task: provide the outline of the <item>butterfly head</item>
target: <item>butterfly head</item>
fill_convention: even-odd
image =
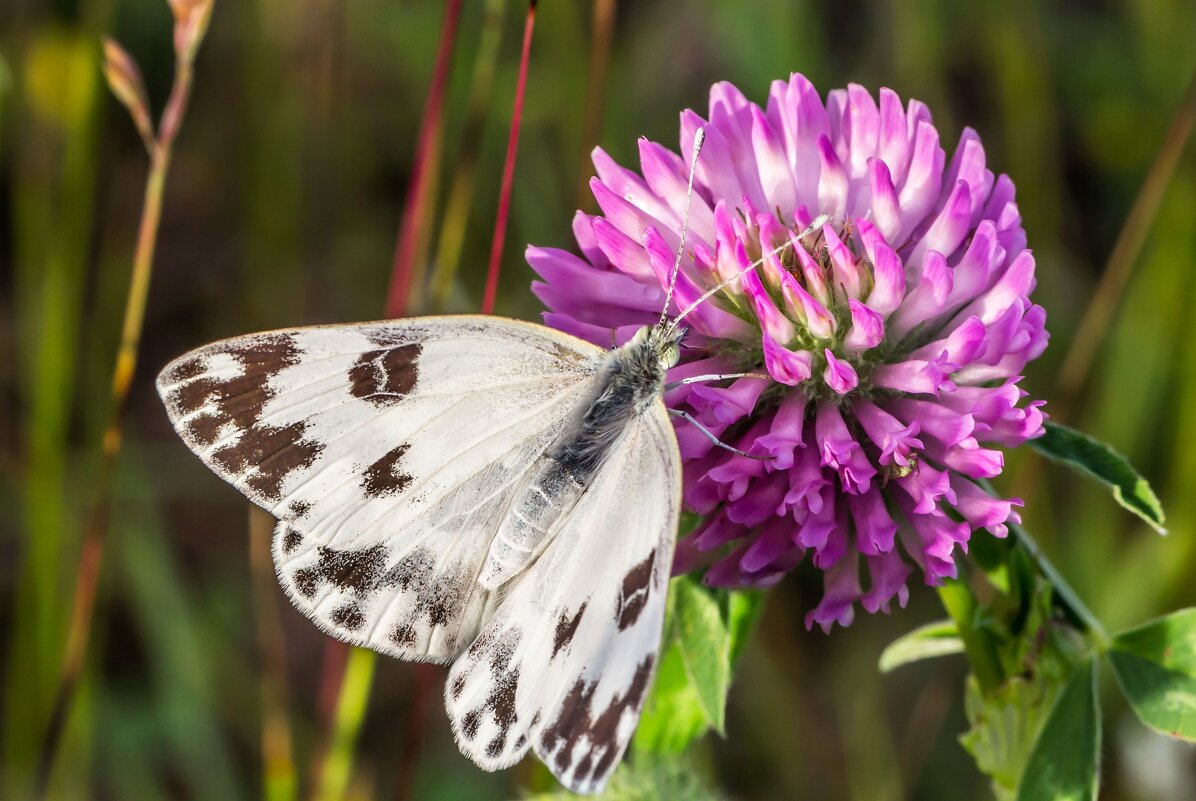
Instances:
[[[638,348],[650,354],[658,362],[661,369],[666,371],[676,365],[680,358],[680,344],[687,329],[656,325],[642,327],[627,345],[632,348]]]

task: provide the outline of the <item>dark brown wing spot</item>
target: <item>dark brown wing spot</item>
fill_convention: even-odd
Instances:
[[[365,400],[377,406],[383,407],[396,404],[415,387],[418,377],[418,362],[422,347],[418,342],[385,349],[370,351],[362,354],[349,370],[350,390],[353,397]]]
[[[616,619],[619,630],[623,630],[634,624],[638,619],[646,604],[651,590],[650,584],[655,562],[656,552],[654,549],[643,561],[631,568],[623,580],[616,613]]]
[[[198,356],[175,364],[165,378],[172,383],[186,381],[200,375],[209,368],[207,359],[201,356]]]
[[[365,620],[364,616],[359,606],[355,603],[349,603],[334,610],[330,615],[332,622],[349,630],[354,631],[361,628],[364,624]]]
[[[584,740],[589,747],[579,760],[573,774],[573,782],[595,781],[609,773],[621,751],[623,745],[618,738],[618,726],[625,713],[638,714],[654,666],[654,656],[650,655],[640,662],[626,691],[613,696],[608,706],[595,716],[592,704],[597,682],[589,684],[579,678],[563,702],[557,719],[541,732],[541,749],[546,758],[551,755],[559,776],[567,773],[571,765],[576,746]]]
[[[583,679],[578,679],[562,703],[560,712],[555,722],[544,729],[541,733],[541,749],[546,756],[555,753],[554,763],[558,775],[562,774],[570,767],[573,747],[582,736],[586,735],[591,726],[589,709],[591,705],[596,683],[587,685]],[[556,747],[563,741],[564,745],[558,752]]]
[[[468,740],[476,736],[481,716],[489,711],[499,730],[487,745],[486,752],[489,757],[496,758],[505,750],[511,730],[519,722],[515,706],[520,677],[519,665],[512,665],[514,653],[522,636],[519,630],[515,629],[504,633],[503,638],[494,644],[488,663],[491,675],[492,689],[480,707],[465,714],[462,719],[462,729]]]
[[[362,486],[367,497],[375,499],[399,494],[413,481],[412,477],[398,469],[401,460],[409,447],[406,443],[393,449],[364,470]]]
[[[417,639],[417,632],[413,625],[408,621],[401,621],[394,626],[389,636],[392,643],[401,648],[407,648],[413,646]]]
[[[618,754],[617,729],[624,712],[630,710],[637,715],[650,678],[653,665],[653,657],[648,657],[639,664],[627,692],[622,697],[616,696],[608,707],[594,722],[590,737],[595,743],[605,747],[603,753],[594,766],[594,775],[601,776],[607,774],[614,766],[614,761]],[[578,775],[579,779],[590,778]]]
[[[216,415],[244,427],[255,423],[261,411],[261,405],[273,395],[268,388],[269,379],[298,361],[299,352],[292,338],[284,333],[254,337],[245,348],[236,348],[230,345],[223,350],[190,360],[176,367],[169,376],[170,380],[187,381],[172,389],[169,399],[172,406],[184,414],[198,411],[210,403],[216,405]],[[244,368],[240,375],[225,380],[209,377],[188,381],[208,369],[211,356],[221,353],[233,357]]]
[[[284,554],[289,554],[295,551],[302,542],[303,537],[296,529],[288,527],[287,531],[283,536],[281,544],[282,550]]]
[[[416,593],[410,617],[397,623],[389,636],[392,642],[400,648],[410,647],[416,643],[420,632],[428,632],[437,627],[445,628],[443,647],[449,651],[453,651],[452,628],[459,618],[468,600],[472,587],[461,566],[451,566],[438,572],[434,554],[429,549],[417,548],[407,554],[372,584],[372,589],[395,588],[401,591]]]
[[[434,626],[446,626],[462,611],[468,592],[467,582],[462,575],[450,573],[439,575],[427,588],[418,605],[424,610],[430,623]]]
[[[286,333],[254,337],[243,347],[229,345],[222,352],[238,361],[243,369],[240,375],[226,379],[199,377],[210,365],[210,355],[194,358],[175,367],[168,378],[185,382],[171,390],[167,402],[175,414],[182,415],[205,411],[187,423],[187,432],[194,442],[204,446],[213,444],[228,425],[233,426],[240,434],[234,442],[214,452],[210,458],[221,468],[232,475],[251,473],[244,481],[251,493],[265,500],[280,500],[282,483],[293,471],[309,467],[323,449],[323,444],[305,438],[306,423],[297,422],[281,427],[262,424],[261,419],[265,404],[278,394],[270,385],[271,378],[299,361],[299,351],[292,337]]]
[[[565,610],[561,610],[555,627],[553,649],[550,659],[554,658],[560,650],[568,646],[576,634],[587,604],[583,602],[574,616],[570,619]]]
[[[324,447],[322,443],[303,439],[307,424],[296,422],[283,427],[275,427],[262,424],[244,429],[237,441],[212,453],[212,460],[229,473],[236,475],[252,471],[245,483],[263,498],[276,501],[280,499],[282,483],[291,472],[311,466]]]
[[[515,703],[520,673],[518,666],[513,670],[503,673],[486,699],[485,706],[491,710],[499,730],[487,746],[487,755],[496,759],[505,749],[510,731],[517,721]]]
[[[477,709],[466,714],[462,720],[462,732],[467,740],[473,740],[477,735],[480,724],[481,714]]]
[[[575,777],[579,779],[584,776],[588,777],[593,769],[593,751],[586,751],[578,762],[574,772]]]
[[[363,594],[373,590],[381,577],[387,554],[385,547],[380,544],[366,549],[354,550],[338,550],[323,546],[317,547],[317,563],[313,566],[302,568],[294,572],[294,581],[301,594],[307,597],[313,596],[318,586],[323,583],[329,583],[341,590]]]
[[[288,520],[293,520],[300,519],[307,516],[310,512],[312,508],[312,504],[308,502],[299,500],[293,500],[288,506],[285,514]]]

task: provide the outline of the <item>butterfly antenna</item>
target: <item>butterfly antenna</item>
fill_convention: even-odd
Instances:
[[[790,246],[800,246],[800,240],[820,228],[829,220],[829,215],[824,214],[814,219],[806,229],[794,236],[788,241],[765,253],[758,259],[743,269],[724,280],[705,292],[696,300],[682,311],[670,324],[667,331],[672,332],[680,321],[704,302],[727,286],[758,267],[770,256],[778,254]]]
[[[657,328],[664,328],[679,272],[689,226],[689,216],[697,163],[698,159],[705,137],[705,128],[699,127],[695,132],[684,207],[680,241],[666,291],[666,296]]]

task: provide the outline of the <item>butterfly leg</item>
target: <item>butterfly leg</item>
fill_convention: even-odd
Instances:
[[[739,373],[717,374],[709,374],[689,377],[670,382],[665,385],[665,390],[667,391],[677,387],[690,384],[737,378],[751,378],[763,380],[771,380],[771,376],[762,373],[744,372]]]
[[[772,460],[775,457],[769,456],[754,456],[723,442],[712,432],[690,414],[681,410],[669,409],[668,413],[673,416],[686,421],[694,426],[717,446],[743,457],[755,460],[766,461]]]

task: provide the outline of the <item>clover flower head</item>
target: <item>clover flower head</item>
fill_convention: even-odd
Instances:
[[[825,593],[805,624],[850,624],[857,603],[870,613],[905,603],[912,561],[931,585],[956,575],[955,556],[978,528],[1003,537],[1021,501],[993,498],[975,483],[1003,471],[1002,451],[1042,434],[1042,401],[1026,401],[1020,373],[1046,347],[1045,311],[1030,301],[1035,271],[1009,177],[990,172],[977,133],[966,128],[949,160],[926,106],[882,88],[878,99],[858,85],[830,92],[825,101],[802,75],[774,82],[763,109],[726,82],[711,87],[707,120],[689,109],[681,114],[680,153],[689,153],[699,127],[706,137],[696,170],[683,257],[669,314],[677,315],[713,286],[734,279],[685,318],[690,331],[670,380],[713,373],[758,372],[768,376],[678,386],[665,394],[668,407],[688,412],[722,440],[756,459],[722,450],[694,426],[678,421],[677,434],[684,465],[684,501],[703,523],[677,545],[676,570],[706,566],[705,582],[725,586],[770,585],[806,558],[825,573]],[[573,229],[581,254],[530,246],[527,259],[541,279],[532,288],[548,308],[545,323],[601,345],[620,344],[658,316],[681,237],[689,165],[675,151],[641,138],[639,173],[625,168],[596,148],[591,187],[602,214],[577,213]]]

